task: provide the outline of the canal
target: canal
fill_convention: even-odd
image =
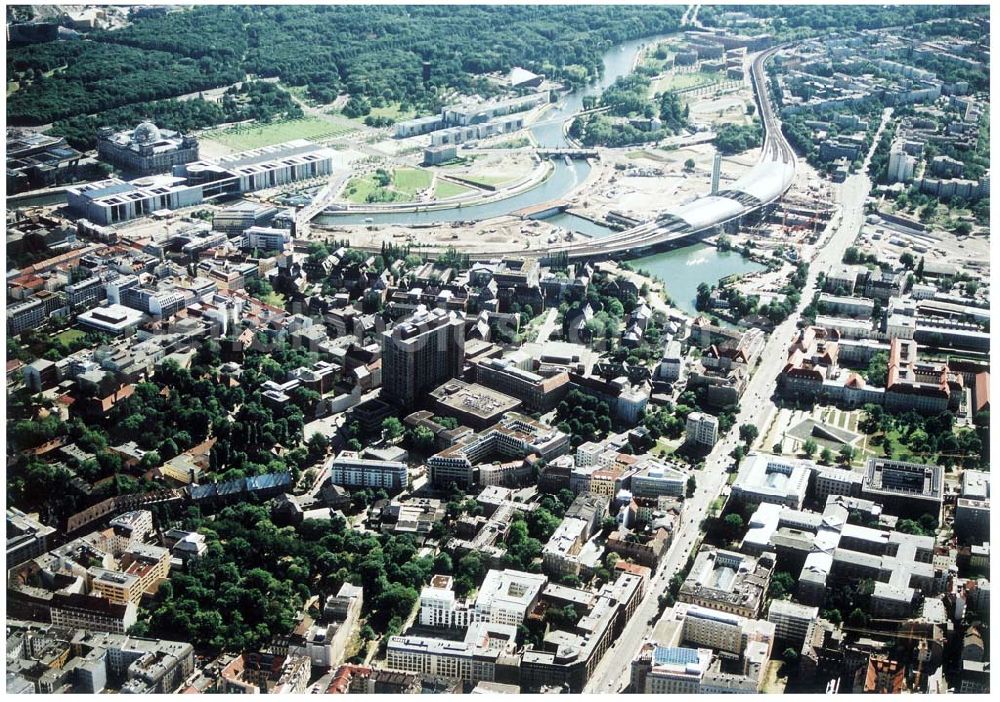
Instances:
[[[542,219],[548,223],[557,226],[595,238],[601,238],[610,235],[616,231],[606,226],[585,218],[567,212],[563,212]]]

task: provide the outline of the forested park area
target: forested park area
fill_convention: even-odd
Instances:
[[[342,93],[367,100],[374,107],[398,101],[409,109],[435,110],[443,89],[488,95],[500,89],[481,75],[520,66],[575,86],[587,83],[603,73],[602,53],[617,42],[676,30],[683,7],[367,6],[206,6],[139,19],[121,30],[91,32],[84,40],[13,47],[7,54],[8,80],[18,82],[18,89],[8,96],[7,117],[12,125],[36,125],[101,113],[128,105],[136,111],[157,109],[153,101],[230,85],[249,75],[280,78],[285,85],[305,87],[305,96],[318,103],[328,103]],[[423,62],[429,63],[430,77],[423,81]]]

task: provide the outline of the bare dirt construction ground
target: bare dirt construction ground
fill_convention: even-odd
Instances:
[[[918,235],[905,234],[884,226],[866,224],[863,228],[857,244],[867,249],[872,249],[883,260],[898,260],[906,251],[917,257],[923,256],[928,261],[953,265],[959,270],[972,274],[978,273],[987,282],[989,278],[990,245],[988,237],[979,234],[960,237],[949,231],[930,228]]]
[[[681,205],[710,190],[711,172],[715,151],[711,144],[703,143],[666,151],[653,147],[637,147],[633,149],[602,152],[603,158],[599,173],[588,186],[585,197],[588,213],[602,217],[613,210],[644,219],[664,210]],[[752,159],[741,159],[741,161],[723,163],[723,183],[736,179],[748,169]],[[684,167],[688,159],[694,161],[694,168],[689,170]]]
[[[752,119],[747,113],[747,106],[752,104],[749,91],[742,89],[736,92],[720,94],[715,96],[694,96],[686,101],[690,111],[690,120],[694,123],[701,123],[718,125],[727,124],[749,125]]]
[[[759,303],[763,304],[776,297],[784,297],[777,294],[780,288],[787,284],[788,278],[794,272],[791,264],[785,263],[782,268],[772,272],[762,271],[752,273],[743,276],[735,288],[745,295],[756,295],[760,297]]]
[[[352,246],[378,249],[384,242],[393,244],[441,248],[453,247],[459,251],[467,249],[478,251],[509,251],[513,248],[517,249],[540,248],[556,242],[583,240],[582,235],[561,229],[542,221],[524,220],[510,215],[469,225],[447,224],[430,227],[408,227],[396,225],[314,227],[313,237],[320,239],[331,237],[339,239],[347,238]]]
[[[387,136],[370,144],[373,150],[391,157],[405,157],[409,160],[415,162],[421,161],[423,149],[430,146],[430,135],[423,135],[400,139],[392,138]]]

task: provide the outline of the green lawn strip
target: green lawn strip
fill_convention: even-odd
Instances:
[[[470,192],[470,189],[458,184],[442,179],[438,179],[435,185],[435,190],[434,194],[436,198],[441,199],[452,197]]]
[[[696,87],[708,86],[722,81],[718,74],[702,72],[696,72],[694,73],[676,73],[670,74],[653,82],[650,89],[652,94],[669,90],[683,90]]]
[[[459,177],[472,183],[484,185],[500,185],[510,182],[515,179],[508,176],[476,175],[463,175]]]
[[[382,107],[372,107],[370,115],[377,117],[389,117],[397,122],[404,121],[414,118],[416,114],[415,110],[401,111],[398,101]]]

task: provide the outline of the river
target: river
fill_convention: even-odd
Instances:
[[[539,145],[547,147],[566,147],[568,143],[563,132],[563,124],[566,119],[580,111],[585,97],[598,95],[620,77],[631,73],[637,56],[641,48],[651,43],[659,42],[671,34],[628,41],[614,47],[603,56],[604,74],[602,78],[582,89],[566,95],[555,110],[546,114],[542,123],[531,130]]]
[[[505,215],[517,210],[560,199],[586,180],[591,166],[584,160],[575,160],[568,163],[563,159],[553,159],[554,170],[543,184],[512,197],[489,203],[429,211],[358,214],[335,214],[318,216],[315,221],[318,225],[330,226],[365,223],[410,225],[440,222],[476,221]],[[564,121],[580,111],[585,97],[597,95],[621,76],[629,74],[640,49],[649,43],[659,41],[669,35],[632,40],[616,46],[603,55],[604,75],[598,81],[562,97],[557,106],[544,114],[540,123],[530,129],[539,146],[554,148],[570,146],[563,132]],[[586,235],[598,237],[610,234],[613,230],[582,218],[566,215],[555,222],[561,226]]]
[[[520,209],[559,199],[568,192],[584,182],[590,170],[589,164],[583,160],[575,160],[567,164],[562,158],[552,160],[555,167],[551,175],[540,185],[508,198],[482,204],[434,210],[320,215],[314,220],[318,225],[331,226],[363,223],[413,225],[463,221],[475,221],[503,216]]]
[[[660,279],[663,283],[665,293],[669,296],[674,306],[691,315],[701,314],[694,308],[698,285],[702,282],[712,284],[729,275],[750,273],[764,270],[764,266],[748,259],[733,251],[721,251],[707,244],[701,243],[632,260],[629,264],[636,270],[641,269]]]

